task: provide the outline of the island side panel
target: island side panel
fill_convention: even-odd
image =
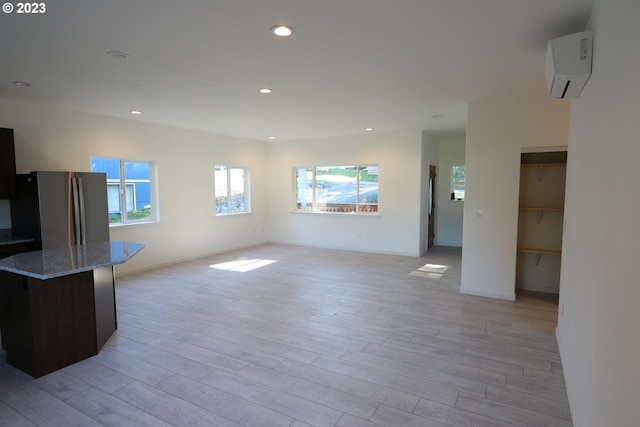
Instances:
[[[95,300],[95,315],[97,339],[97,349],[100,350],[115,331],[117,327],[115,296],[115,289],[114,270],[113,266],[94,269],[93,273]]]
[[[93,273],[90,271],[44,280],[21,276],[13,273],[3,273],[3,294],[9,292],[10,306],[8,310],[3,310],[2,342],[7,354],[7,362],[36,378],[97,354],[97,349]],[[4,339],[5,333],[10,339]],[[11,279],[4,280],[5,276]]]
[[[32,314],[33,318],[36,367],[34,377],[43,375],[97,354],[96,328],[93,277],[90,271],[46,280],[29,279],[32,298]]]
[[[28,281],[26,277],[0,270],[0,327],[2,348],[6,351],[7,363],[30,374],[34,369],[34,355],[33,328],[31,315],[30,298],[28,290]]]

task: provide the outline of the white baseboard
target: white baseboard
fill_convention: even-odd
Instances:
[[[345,247],[326,245],[306,244],[308,243],[293,242],[277,240],[269,240],[265,243],[280,244],[278,245],[296,246],[308,248],[324,249],[351,252],[367,253],[385,255],[416,257],[422,256],[418,253],[399,251],[378,250],[369,248],[351,247]]]
[[[565,368],[566,365],[564,355],[563,345],[559,329],[560,328],[556,327],[556,340],[558,345],[559,351],[562,367],[565,386],[567,393],[572,421],[575,427],[582,425],[578,420],[578,418],[575,412],[575,408],[573,396],[571,390],[571,385],[567,376],[568,372]]]
[[[116,272],[118,277],[123,277],[148,271],[195,260],[218,255],[225,253],[249,248],[269,243],[268,241],[262,241],[253,243],[245,245],[240,245],[202,254],[197,254],[193,256],[174,259],[152,265],[148,265],[138,268],[128,269],[121,271],[118,270],[118,265],[116,265]]]
[[[459,293],[463,294],[484,297],[504,300],[515,301],[516,297],[515,293],[504,294],[500,293],[488,292],[480,290],[461,287]]]

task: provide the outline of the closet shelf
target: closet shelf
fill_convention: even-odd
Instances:
[[[545,212],[563,212],[563,208],[543,208],[537,207],[539,208],[527,207],[520,207],[521,212],[522,211],[532,211],[537,212],[536,218],[536,222],[538,225],[541,223],[544,211]]]
[[[535,248],[519,247],[517,249],[518,252],[528,253],[543,254],[555,255],[559,255],[561,254],[561,250],[546,249]]]
[[[544,176],[544,172],[545,168],[550,167],[566,167],[566,164],[562,163],[538,163],[536,164],[521,164],[521,171],[523,167],[524,168],[538,168],[538,177],[537,175],[538,182],[542,182]]]
[[[546,211],[559,212],[563,212],[564,210],[563,208],[545,207],[520,207],[519,209],[523,211]]]
[[[566,167],[566,163],[528,163],[524,164],[525,163],[521,164],[521,167]]]
[[[535,265],[538,266],[543,255],[560,255],[562,251],[558,250],[540,249],[536,248],[532,248],[518,247],[517,250],[522,253],[530,253],[535,254]]]

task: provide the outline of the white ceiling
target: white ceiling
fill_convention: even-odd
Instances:
[[[467,101],[538,91],[544,88],[544,57],[547,39],[585,29],[594,0],[126,0],[45,0],[47,11],[40,15],[0,14],[0,93],[2,97],[36,101],[104,115],[168,125],[257,140],[286,140],[360,134],[369,126],[376,132],[426,130],[452,136],[465,133]],[[294,35],[284,40],[271,35],[270,28],[278,23],[295,27]],[[118,60],[105,53],[114,50],[129,53],[130,59]],[[17,87],[13,81],[28,81],[32,87]],[[264,96],[257,91],[266,86],[274,93]],[[132,109],[143,110],[143,116],[131,116]]]

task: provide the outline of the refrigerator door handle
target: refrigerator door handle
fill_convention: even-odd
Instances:
[[[74,221],[75,237],[73,243],[78,244],[80,243],[81,235],[80,205],[79,200],[80,200],[79,191],[78,178],[72,176],[71,180],[73,196]]]
[[[78,243],[83,244],[87,244],[86,227],[85,206],[84,195],[83,180],[80,176],[78,179],[77,177],[79,198],[80,224],[80,232],[81,234],[79,240],[78,238]]]

